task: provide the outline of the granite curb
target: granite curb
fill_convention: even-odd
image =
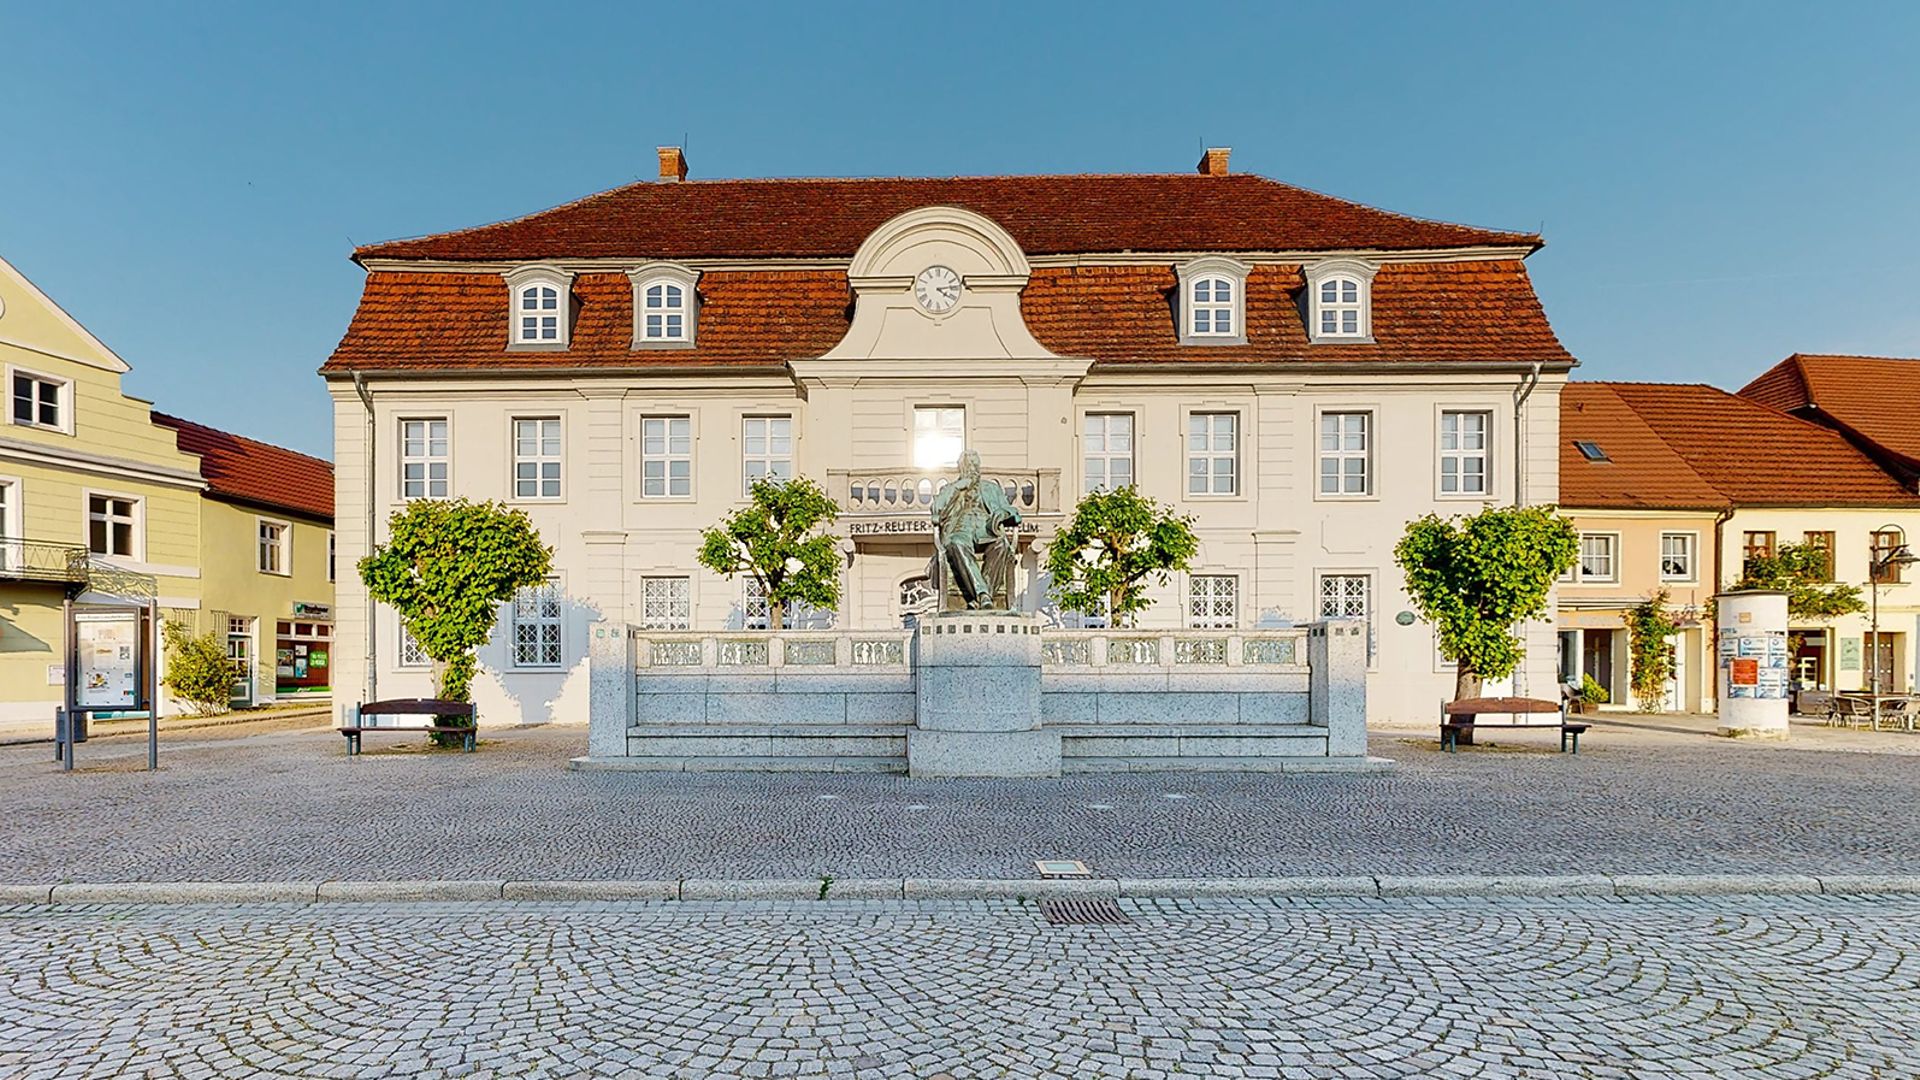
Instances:
[[[1062,879],[925,878],[838,879],[827,876],[789,879],[497,880],[23,883],[0,883],[0,905],[545,901],[666,901],[709,902],[817,900],[1024,900],[1054,897],[1160,899],[1352,897],[1386,899],[1433,897],[1529,897],[1790,896],[1920,894],[1920,874],[1861,875],[1729,874],[1633,875],[1411,875],[1232,878],[1108,878]]]

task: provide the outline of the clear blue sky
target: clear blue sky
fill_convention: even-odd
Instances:
[[[349,4],[119,5],[0,2],[0,251],[135,366],[127,386],[170,411],[315,453],[331,452],[327,399],[315,374],[349,320],[361,283],[351,244],[495,221],[654,174],[654,146],[686,138],[697,177],[1187,170],[1204,144],[1232,145],[1234,166],[1392,209],[1481,225],[1543,230],[1549,243],[1530,263],[1551,320],[1590,378],[1706,381],[1733,388],[1792,350],[1920,355],[1920,7],[1789,4],[1152,4],[808,3],[791,10],[716,4]]]

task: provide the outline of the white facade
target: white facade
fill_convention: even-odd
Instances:
[[[745,501],[746,476],[781,456],[769,439],[786,432],[792,473],[820,480],[845,510],[835,531],[851,540],[837,625],[860,630],[902,626],[931,553],[924,504],[897,501],[927,475],[915,459],[953,451],[952,435],[982,455],[987,475],[1011,483],[1034,530],[1025,538],[1020,586],[1028,607],[1047,606],[1038,553],[1094,475],[1116,476],[1116,457],[1142,492],[1193,516],[1201,547],[1191,572],[1155,589],[1139,626],[1282,627],[1348,614],[1369,619],[1375,641],[1367,688],[1371,722],[1426,722],[1454,687],[1429,626],[1397,618],[1411,609],[1391,552],[1407,521],[1427,513],[1470,513],[1490,504],[1554,502],[1557,491],[1557,397],[1566,374],[1489,357],[1482,363],[1166,364],[1106,367],[1048,351],[1026,329],[1020,303],[1029,263],[1005,231],[968,211],[929,207],[878,228],[846,267],[855,312],[843,341],[824,355],[773,366],[434,374],[330,380],[335,410],[338,544],[343,566],[352,566],[402,503],[402,476],[445,473],[450,494],[524,507],[551,545],[564,597],[560,663],[529,665],[508,654],[511,612],[486,650],[474,692],[483,723],[586,721],[588,629],[599,619],[663,629],[682,619],[694,630],[744,626],[749,618],[745,587],[697,567],[697,533]],[[372,613],[374,669],[367,671],[368,601],[352,574],[343,574],[337,590],[336,700],[429,694],[430,673],[404,664],[393,613]],[[516,493],[516,421],[559,421],[559,496]],[[1527,628],[1529,657],[1514,689],[1542,696],[1555,692],[1555,635],[1548,622]],[[915,299],[915,278],[928,266],[950,267],[964,283],[958,302],[936,314]],[[444,422],[444,446],[402,439],[408,421]],[[540,476],[550,479],[553,454],[537,453]],[[1322,432],[1337,434],[1337,449],[1322,451]],[[1340,478],[1322,494],[1323,469]],[[1384,256],[1417,262],[1433,252]],[[1128,433],[1126,454],[1109,447]]]

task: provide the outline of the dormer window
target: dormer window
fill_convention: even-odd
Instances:
[[[1306,322],[1313,342],[1371,341],[1370,287],[1376,267],[1354,260],[1331,260],[1309,266],[1306,271],[1308,308]]]
[[[521,267],[506,275],[510,298],[510,346],[563,348],[567,346],[570,324],[570,296],[571,274],[549,266]]]
[[[1192,285],[1189,308],[1191,319],[1190,333],[1196,336],[1210,336],[1231,335],[1235,333],[1234,303],[1235,289],[1232,282],[1223,277],[1209,276],[1197,279]]]
[[[1251,268],[1234,260],[1216,255],[1193,260],[1177,269],[1180,284],[1177,316],[1181,344],[1193,345],[1243,344],[1246,340],[1245,321],[1245,283]]]
[[[519,321],[519,342],[524,343],[558,342],[559,338],[559,292],[555,287],[545,284],[533,284],[520,288]]]
[[[634,306],[633,347],[637,349],[650,348],[687,348],[695,345],[699,297],[696,288],[699,272],[673,263],[657,263],[637,268],[628,273],[633,288]]]
[[[644,288],[643,338],[648,341],[686,341],[686,313],[685,290],[681,285],[668,282],[656,282]]]

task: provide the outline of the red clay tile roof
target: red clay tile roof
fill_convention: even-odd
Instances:
[[[1253,175],[1134,174],[923,178],[726,180],[631,184],[514,220],[440,234],[361,246],[355,258],[510,260],[602,257],[661,259],[851,256],[875,228],[903,211],[947,204],[974,210],[1000,223],[1029,255],[1127,251],[1162,252],[1406,249],[1506,246],[1539,247],[1538,234],[1476,228],[1396,214]]]
[[[201,472],[213,496],[332,521],[334,514],[334,477],[330,462],[154,411],[153,422],[176,431],[179,450],[200,456]]]
[[[1755,506],[1881,506],[1920,507],[1920,498],[1836,432],[1709,386],[1689,384],[1570,383],[1561,395],[1561,505],[1580,508],[1691,508],[1728,504]],[[1703,491],[1691,479],[1668,476],[1674,462],[1646,439],[1649,433],[1697,480],[1723,498],[1710,504],[1695,501]],[[1615,460],[1614,467],[1587,463],[1572,444],[1582,438],[1596,442]]]
[[[1040,343],[1059,354],[1116,364],[1146,362],[1371,362],[1482,361],[1572,363],[1546,319],[1522,263],[1503,261],[1386,265],[1373,280],[1373,343],[1309,345],[1296,296],[1305,285],[1298,266],[1256,266],[1247,287],[1248,342],[1238,346],[1182,346],[1170,302],[1177,278],[1171,266],[1036,267],[1022,298],[1023,318]],[[323,374],[356,369],[404,370],[765,364],[821,355],[837,344],[849,326],[849,292],[843,270],[802,271],[711,271],[700,277],[697,349],[635,351],[632,347],[632,287],[623,273],[582,273],[574,281],[576,319],[566,351],[509,350],[508,288],[500,274],[381,272],[370,273],[359,309]]]
[[[1920,360],[1836,355],[1794,354],[1761,375],[1739,392],[1743,397],[1785,412],[1824,419],[1913,469],[1920,470]]]
[[[1698,474],[1607,383],[1571,382],[1563,388],[1560,398],[1560,505],[1572,508],[1649,509],[1721,509],[1731,501]],[[1589,461],[1575,444],[1582,441],[1595,443],[1606,453],[1608,461]]]

